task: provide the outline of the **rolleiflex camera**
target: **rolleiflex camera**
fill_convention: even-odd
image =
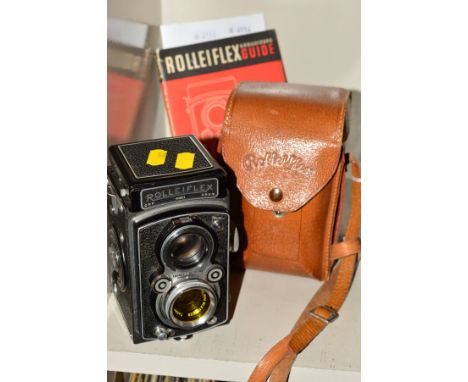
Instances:
[[[107,198],[108,218],[108,262],[112,289],[117,299],[134,343],[157,339],[186,338],[192,334],[228,322],[228,294],[230,222],[225,172],[194,136],[180,136],[111,146],[109,150],[111,164],[108,168]]]

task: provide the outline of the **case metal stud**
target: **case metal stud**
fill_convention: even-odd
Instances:
[[[276,187],[272,189],[269,194],[270,199],[274,202],[278,202],[282,200],[283,196],[283,193],[281,189]]]

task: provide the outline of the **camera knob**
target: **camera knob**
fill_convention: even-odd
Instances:
[[[282,200],[283,196],[283,193],[281,189],[276,187],[272,189],[269,194],[270,199],[274,202],[278,202]]]
[[[154,330],[154,333],[157,339],[160,340],[167,340],[169,335],[173,334],[173,332],[171,329],[167,329],[163,327],[159,326],[156,326]]]

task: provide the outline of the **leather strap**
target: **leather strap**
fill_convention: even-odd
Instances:
[[[350,215],[344,241],[336,243],[332,246],[331,258],[337,260],[331,272],[330,277],[320,288],[310,301],[300,316],[291,332],[274,346],[270,350],[257,365],[250,377],[248,382],[265,382],[270,378],[271,382],[286,382],[293,364],[298,354],[331,322],[337,318],[339,311],[350,289],[359,260],[360,244],[359,240],[361,191],[360,186],[360,169],[358,163],[350,156],[352,176],[352,201]]]
[[[347,256],[354,255],[360,251],[360,239],[354,239],[346,240],[332,245],[330,257],[332,261],[342,258]]]

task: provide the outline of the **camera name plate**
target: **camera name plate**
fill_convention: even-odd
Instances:
[[[218,179],[214,178],[209,179],[205,179],[156,187],[145,189],[141,191],[141,209],[148,209],[157,205],[173,201],[187,199],[212,198],[218,196],[219,190]]]

